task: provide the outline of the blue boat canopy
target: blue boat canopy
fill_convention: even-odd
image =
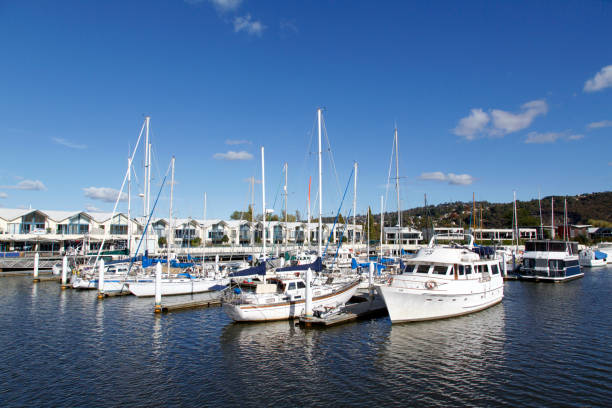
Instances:
[[[600,251],[594,251],[595,259],[599,259],[597,260],[603,259],[607,259],[608,257],[609,256],[605,253]]]
[[[295,271],[306,270],[310,268],[313,272],[314,271],[318,272],[322,270],[322,262],[321,257],[317,257],[317,259],[313,262],[309,264],[291,266],[275,269],[278,271]]]

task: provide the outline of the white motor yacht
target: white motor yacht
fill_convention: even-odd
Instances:
[[[465,246],[455,244],[447,245],[435,245],[436,235],[432,238],[428,247],[420,249],[414,258],[406,260],[406,266],[403,273],[390,276],[388,283],[377,287],[385,302],[392,323],[432,320],[462,315],[482,310],[501,302],[504,295],[501,259],[495,257],[493,249],[486,255],[480,255],[473,251],[473,238],[470,234],[469,244]]]

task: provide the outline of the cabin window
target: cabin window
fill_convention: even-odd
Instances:
[[[433,269],[433,273],[435,274],[444,275],[447,273],[448,267],[449,266],[435,265]]]
[[[465,273],[464,265],[459,265],[458,268],[458,275],[463,276]]]
[[[499,274],[499,272],[498,265],[496,264],[492,265],[491,266],[491,270],[493,275],[498,274]]]
[[[422,273],[427,274],[429,270],[429,265],[417,265],[415,271],[417,273]]]
[[[472,266],[470,265],[466,265],[465,268],[465,274],[467,275],[471,275],[472,273]]]
[[[289,290],[295,290],[296,288],[296,284],[295,282],[291,282],[290,284],[289,282],[288,289]]]
[[[579,261],[577,260],[569,260],[565,262],[565,266],[568,267],[574,267],[579,265]]]
[[[300,281],[300,282],[297,283],[297,288],[300,289],[304,289],[306,287],[305,283]]]

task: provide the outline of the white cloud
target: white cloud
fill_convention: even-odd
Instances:
[[[607,65],[609,66],[604,67],[591,79],[587,80],[584,86],[584,92],[594,92],[599,91],[612,86],[612,65]]]
[[[2,192],[0,192],[0,199],[4,199],[8,198],[8,195],[6,193]]]
[[[525,143],[529,144],[533,144],[552,143],[554,142],[562,136],[560,133],[551,132],[543,133],[534,132],[530,132],[527,136]]]
[[[445,174],[441,172],[431,172],[429,173],[422,173],[419,179],[424,180],[447,182],[452,185],[469,185],[473,183],[474,179],[471,175],[465,174],[457,174],[451,173]]]
[[[280,28],[282,33],[288,33],[297,34],[299,31],[297,26],[293,20],[281,19],[280,24]]]
[[[217,10],[224,12],[234,10],[238,8],[242,2],[242,0],[209,0]]]
[[[98,212],[102,211],[102,210],[92,205],[89,205],[85,207],[88,212]]]
[[[450,184],[457,185],[469,185],[473,183],[473,178],[471,175],[465,174],[461,174],[447,173],[447,178]]]
[[[105,202],[114,203],[119,195],[119,191],[115,189],[106,187],[88,187],[83,189],[84,195],[89,198]],[[127,193],[121,193],[120,201],[127,201]]]
[[[589,123],[587,126],[590,129],[594,129],[608,127],[612,127],[612,120],[604,120],[602,121]]]
[[[467,140],[473,140],[480,136],[499,137],[522,130],[530,126],[536,117],[547,113],[548,106],[545,100],[535,100],[526,103],[521,106],[521,110],[517,113],[510,112],[497,109],[493,109],[488,113],[479,108],[471,110],[470,115],[460,120],[453,133],[463,137]]]
[[[39,180],[26,180],[21,181],[15,185],[11,186],[0,186],[0,188],[7,189],[23,190],[34,191],[41,191],[47,189],[45,185]]]
[[[446,180],[446,176],[444,173],[440,172],[431,172],[429,173],[422,173],[420,177],[420,179],[425,180],[431,180],[442,181]]]
[[[233,151],[229,151],[225,153],[217,153],[212,156],[216,159],[227,160],[249,160],[253,158],[253,155],[245,151],[241,151],[237,152]]]
[[[559,140],[573,141],[582,139],[585,136],[581,134],[572,134],[568,131],[563,132],[548,132],[544,133],[534,132],[530,132],[525,140],[525,144],[536,144],[553,143]]]
[[[52,139],[55,143],[74,149],[86,149],[87,147],[86,145],[74,143],[65,139],[53,137]]]
[[[224,144],[231,145],[250,144],[252,144],[252,142],[248,140],[239,140],[227,139]]]
[[[257,20],[253,21],[250,14],[248,14],[242,17],[241,16],[235,17],[233,23],[235,32],[239,32],[244,31],[250,35],[254,35],[261,36],[266,27],[261,22]]]
[[[472,109],[470,115],[460,120],[457,126],[454,130],[454,132],[456,135],[465,137],[467,140],[471,140],[475,138],[477,134],[481,132],[490,121],[489,115],[481,109]]]
[[[491,115],[494,129],[491,132],[492,135],[503,135],[515,132],[527,128],[538,115],[546,114],[548,110],[547,103],[543,100],[536,100],[523,104],[521,107],[522,112],[517,114],[495,109],[491,111]]]

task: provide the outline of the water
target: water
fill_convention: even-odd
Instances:
[[[158,316],[152,315],[153,300],[125,297],[97,300],[95,292],[61,291],[57,283],[31,284],[31,278],[2,278],[0,287],[0,407],[27,406],[50,407],[67,406],[319,406],[460,405],[483,406],[610,406],[612,399],[612,267],[586,270],[585,278],[563,284],[506,282],[506,299],[499,305],[474,315],[440,321],[392,326],[387,317],[321,330],[305,330],[286,322],[263,324],[233,324],[220,308],[193,310]]]

